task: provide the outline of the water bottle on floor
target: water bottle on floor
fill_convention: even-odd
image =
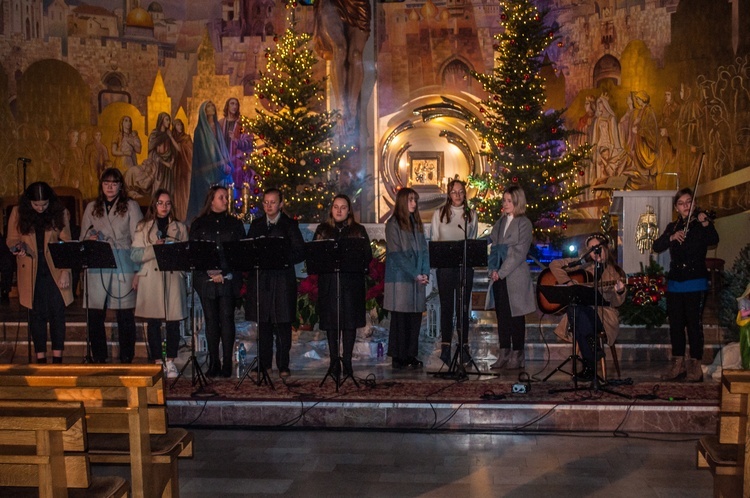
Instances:
[[[377,345],[377,357],[378,361],[382,361],[384,357],[384,348],[383,343],[379,341]]]
[[[246,363],[247,353],[246,348],[244,342],[240,342],[239,348],[238,351],[238,361],[241,373],[243,371]]]

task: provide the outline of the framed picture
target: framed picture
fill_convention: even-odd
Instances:
[[[424,186],[440,186],[442,181],[444,168],[444,152],[408,151],[409,173],[409,185],[413,187]]]

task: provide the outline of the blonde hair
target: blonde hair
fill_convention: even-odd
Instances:
[[[513,215],[518,216],[525,215],[527,202],[524,190],[520,186],[516,185],[512,185],[505,190],[504,194],[508,193],[511,197],[512,202],[514,206]]]

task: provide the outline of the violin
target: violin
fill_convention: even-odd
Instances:
[[[700,222],[698,218],[700,214],[704,214],[706,216],[706,220],[710,222],[714,221],[716,217],[716,212],[712,210],[704,210],[696,206],[693,210],[693,212],[689,215],[687,219],[680,218],[677,222],[675,226],[675,232],[682,230],[686,235],[690,228],[696,222]]]

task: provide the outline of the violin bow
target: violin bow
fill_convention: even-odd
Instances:
[[[689,223],[692,217],[694,210],[696,202],[697,192],[698,185],[702,170],[704,162],[705,157],[705,153],[702,153],[699,165],[699,169],[697,175],[695,184],[691,198],[691,202],[689,212],[685,223],[684,234],[687,236],[689,228]]]

